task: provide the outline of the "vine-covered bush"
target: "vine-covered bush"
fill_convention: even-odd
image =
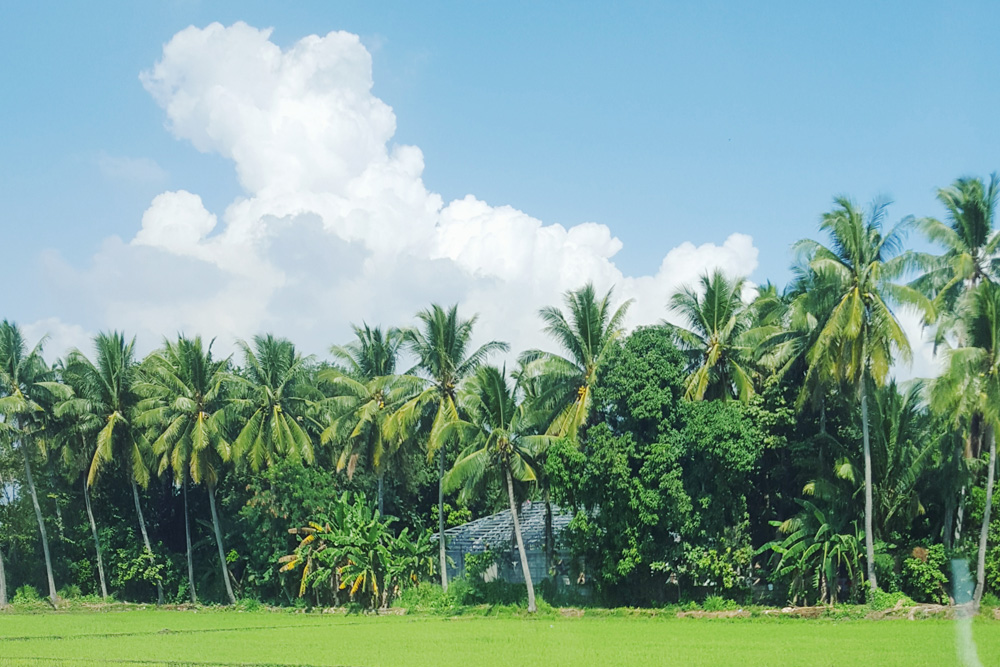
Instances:
[[[936,544],[928,548],[916,547],[912,550],[910,557],[904,560],[902,564],[902,588],[913,599],[920,602],[933,602],[943,604],[948,604],[947,586],[949,579],[945,572],[947,561],[944,546],[940,544]]]

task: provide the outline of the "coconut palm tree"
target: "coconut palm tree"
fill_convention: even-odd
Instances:
[[[387,422],[386,429],[389,437],[398,439],[420,435],[424,436],[429,460],[437,453],[439,460],[438,517],[439,525],[439,553],[442,587],[447,590],[447,559],[445,547],[443,502],[444,495],[445,447],[452,442],[452,431],[444,427],[460,418],[456,401],[461,383],[478,369],[492,352],[505,352],[510,348],[506,342],[490,341],[471,351],[471,338],[477,315],[465,320],[459,317],[457,305],[446,309],[434,303],[430,308],[417,313],[420,327],[404,329],[404,343],[417,358],[417,368],[429,381],[425,389],[400,407]]]
[[[135,409],[140,397],[135,391],[139,380],[139,366],[135,356],[135,337],[127,341],[123,333],[115,331],[110,333],[102,332],[94,337],[96,363],[92,362],[79,350],[71,350],[66,359],[66,375],[73,378],[73,396],[59,403],[56,415],[61,418],[92,419],[99,421],[102,426],[95,436],[93,453],[88,472],[87,483],[92,486],[106,467],[116,462],[122,462],[130,484],[144,548],[149,554],[153,553],[140,501],[139,487],[146,488],[151,477],[147,463],[149,447],[141,432],[133,423]],[[161,582],[157,581],[157,597],[160,604],[164,601]]]
[[[336,443],[342,447],[337,463],[338,472],[346,469],[349,477],[353,476],[358,460],[363,457],[371,466],[378,479],[378,511],[384,515],[384,478],[391,457],[397,451],[400,441],[385,437],[385,426],[389,415],[421,390],[425,384],[423,380],[410,375],[395,375],[399,352],[403,341],[402,331],[390,329],[384,334],[380,327],[371,328],[365,323],[362,327],[353,327],[357,339],[346,345],[331,347],[331,353],[347,366],[346,372],[338,367],[321,370],[317,375],[318,381],[328,383],[336,394],[327,401],[332,409],[330,421],[320,436],[322,444]]]
[[[46,528],[33,476],[32,459],[45,450],[44,419],[55,399],[64,396],[64,389],[54,381],[54,375],[41,356],[44,338],[29,351],[19,327],[14,323],[4,319],[0,324],[0,416],[6,427],[7,436],[22,455],[26,482],[29,490],[42,543],[50,601],[55,605],[58,601]]]
[[[743,278],[728,278],[720,269],[701,277],[699,290],[684,286],[671,296],[670,309],[685,319],[689,328],[668,324],[678,346],[688,353],[691,372],[685,384],[685,397],[692,400],[737,398],[746,402],[754,393],[752,373],[747,364],[752,352],[743,335],[752,327],[751,312],[742,299],[745,283]]]
[[[888,201],[877,201],[865,212],[845,197],[837,197],[835,209],[823,215],[820,228],[830,236],[830,246],[808,239],[797,242],[795,249],[809,260],[809,267],[824,279],[837,284],[837,300],[808,354],[807,384],[818,377],[831,377],[858,390],[861,402],[865,483],[865,533],[868,579],[872,588],[877,588],[874,557],[872,478],[868,407],[868,383],[883,385],[896,354],[907,363],[911,357],[910,343],[889,304],[894,302],[919,306],[929,318],[931,311],[929,301],[913,288],[895,283],[913,264],[913,256],[901,252],[902,239],[911,221],[905,220],[883,233]]]
[[[88,412],[84,412],[71,416],[65,415],[57,421],[53,439],[59,454],[65,473],[69,479],[77,480],[81,483],[85,507],[94,542],[98,575],[102,598],[106,600],[108,596],[102,549],[90,495],[87,472],[94,455],[96,434],[101,430],[102,424],[97,416]],[[79,385],[79,378],[62,368],[62,380],[75,395],[74,383]],[[58,404],[55,413],[60,413]]]
[[[995,476],[996,458],[995,434],[1000,422],[1000,288],[990,282],[982,282],[970,295],[969,305],[970,310],[964,324],[964,339],[967,345],[947,352],[945,370],[932,384],[932,402],[937,410],[956,419],[963,415],[977,414],[982,416],[985,438],[989,446],[985,506],[978,551],[976,588],[973,596],[974,605],[978,608],[984,591],[985,577],[985,558]]]
[[[252,346],[244,341],[238,342],[244,357],[243,374],[231,375],[232,384],[239,393],[229,399],[230,412],[245,419],[244,424],[232,445],[234,459],[247,461],[252,471],[257,472],[283,458],[311,463],[315,460],[313,441],[303,426],[308,399],[302,394],[307,388],[306,364],[310,360],[299,355],[289,340],[268,335],[254,337]]]
[[[534,402],[536,409],[547,409],[551,414],[547,434],[565,436],[576,442],[579,431],[590,416],[593,388],[613,343],[624,331],[622,323],[633,300],[627,300],[612,311],[613,288],[599,298],[591,282],[578,289],[568,291],[563,295],[567,313],[553,306],[543,308],[538,312],[545,325],[545,332],[556,341],[567,355],[562,356],[537,350],[529,350],[520,356],[521,374],[525,379],[534,378],[537,385],[537,392]]]
[[[481,493],[487,481],[492,478],[500,482],[507,492],[515,537],[527,588],[529,612],[534,613],[536,609],[534,589],[518,518],[518,504],[515,499],[514,480],[521,482],[533,482],[537,480],[535,457],[538,452],[547,448],[555,436],[535,434],[537,429],[523,403],[519,404],[517,398],[518,388],[509,384],[504,370],[489,366],[479,368],[461,397],[461,407],[466,419],[453,421],[445,427],[446,432],[454,432],[466,445],[444,480],[445,491],[452,491],[461,487],[462,496],[467,497]]]
[[[977,178],[959,178],[950,187],[938,189],[937,197],[948,212],[946,223],[930,217],[916,222],[926,237],[945,249],[940,256],[920,255],[925,272],[911,284],[933,299],[937,318],[934,329],[935,345],[949,345],[950,335],[959,348],[964,346],[964,328],[960,319],[965,311],[964,302],[979,283],[985,280],[995,280],[998,276],[996,255],[1000,240],[1000,236],[994,228],[995,213],[1000,190],[1000,179],[994,173],[987,184]],[[982,416],[975,414],[966,415],[964,455],[967,461],[979,459],[983,438]],[[956,515],[954,535],[949,531],[946,541],[960,538],[965,504],[957,501],[949,512],[947,523],[951,524],[952,512]],[[966,488],[963,484],[959,493],[964,499]]]
[[[998,275],[996,254],[1000,243],[1000,236],[994,228],[995,213],[1000,190],[1000,178],[993,173],[988,184],[977,178],[959,178],[950,187],[938,189],[937,197],[948,212],[947,223],[931,218],[919,219],[916,224],[928,239],[944,248],[944,252],[939,256],[919,255],[925,271],[911,284],[933,299],[937,316],[936,339],[937,344],[945,344],[950,333],[961,334],[961,327],[957,319],[960,312],[959,302],[982,281],[996,279]]]
[[[144,365],[146,381],[137,388],[146,398],[139,404],[137,423],[149,429],[154,453],[159,457],[159,475],[170,471],[183,492],[189,581],[192,602],[197,602],[194,579],[188,507],[188,480],[205,486],[208,491],[214,533],[220,561],[220,572],[230,604],[236,602],[227,566],[215,498],[218,480],[231,457],[231,447],[225,436],[226,424],[225,380],[229,359],[213,360],[210,342],[206,347],[200,337],[188,338],[181,336],[175,341],[165,340],[163,348],[149,356]]]

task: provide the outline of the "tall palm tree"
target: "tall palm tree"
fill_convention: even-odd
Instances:
[[[301,392],[305,389],[307,359],[298,354],[290,340],[267,335],[254,337],[252,346],[243,341],[238,342],[244,357],[243,375],[232,375],[233,386],[241,393],[229,400],[230,411],[246,417],[244,425],[233,443],[233,456],[240,460],[246,460],[253,471],[257,472],[283,458],[311,463],[315,460],[314,446],[311,438],[303,426],[308,402]]]
[[[32,471],[32,459],[45,449],[43,434],[45,415],[54,398],[62,397],[62,391],[54,380],[53,373],[41,357],[43,338],[29,351],[19,327],[14,323],[4,319],[0,324],[0,416],[6,425],[7,435],[19,450],[23,459],[26,481],[32,501],[42,543],[50,601],[55,605],[58,601],[47,534]]]
[[[56,424],[53,439],[59,452],[61,461],[66,474],[70,479],[79,480],[82,486],[85,508],[94,542],[98,575],[102,598],[106,600],[108,596],[102,549],[91,500],[87,472],[94,455],[95,434],[101,430],[102,424],[97,416],[88,412],[84,412],[73,416],[63,415]],[[74,395],[77,393],[74,385],[80,380],[63,367],[62,378]],[[55,413],[60,413],[58,404]]]
[[[555,307],[545,307],[538,312],[545,325],[545,332],[559,344],[566,356],[531,349],[519,356],[520,368],[516,375],[532,411],[545,421],[544,433],[567,437],[576,444],[581,429],[591,416],[593,388],[614,342],[624,333],[623,321],[633,300],[627,300],[612,310],[613,287],[599,298],[591,282],[580,288],[563,294],[566,313]],[[548,479],[544,474],[544,463],[539,460],[538,481],[545,507],[546,570],[551,572],[555,546],[552,530],[552,511]]]
[[[517,387],[509,385],[505,371],[491,366],[480,367],[462,397],[462,411],[466,419],[453,422],[445,428],[454,431],[466,445],[444,480],[445,491],[451,491],[461,487],[464,497],[481,493],[485,482],[491,477],[499,479],[507,491],[515,539],[517,544],[528,595],[528,611],[533,614],[536,610],[534,589],[518,518],[518,507],[514,492],[514,481],[533,482],[538,479],[535,460],[537,453],[547,448],[554,436],[535,434],[536,429],[524,404],[517,401]]]
[[[614,342],[624,331],[622,323],[633,300],[627,300],[612,311],[612,288],[599,298],[591,282],[578,289],[568,291],[563,295],[567,313],[553,306],[543,308],[538,312],[545,325],[544,331],[558,343],[567,356],[532,350],[523,353],[519,359],[523,367],[522,376],[537,378],[538,391],[535,402],[537,406],[547,406],[552,415],[547,432],[552,435],[567,436],[575,443],[580,429],[590,417],[593,387]]]
[[[333,405],[332,417],[321,435],[321,443],[338,443],[342,448],[337,463],[338,472],[346,469],[350,478],[353,474],[359,458],[364,457],[371,466],[378,479],[378,511],[384,515],[384,480],[389,461],[398,448],[399,440],[385,437],[385,429],[388,416],[423,388],[424,381],[413,376],[395,374],[398,357],[403,340],[402,332],[391,328],[384,334],[380,327],[371,328],[365,323],[362,327],[353,327],[357,339],[343,346],[333,346],[330,352],[347,366],[346,372],[338,368],[328,368],[319,372],[318,380],[332,385],[335,395],[328,401]]]
[[[883,385],[896,353],[907,363],[911,357],[910,343],[889,304],[893,302],[920,306],[929,318],[930,303],[915,289],[895,283],[913,264],[913,256],[902,252],[902,240],[910,221],[905,220],[883,233],[888,201],[877,201],[865,212],[845,197],[837,197],[834,210],[823,215],[820,228],[830,236],[830,246],[808,239],[797,242],[795,249],[807,257],[812,270],[837,285],[837,301],[808,354],[807,383],[819,374],[830,376],[857,389],[861,402],[865,483],[865,530],[867,575],[871,588],[877,588],[874,557],[872,478],[868,407],[868,383]]]
[[[139,424],[150,429],[153,451],[159,458],[159,475],[169,470],[183,492],[189,580],[192,601],[197,602],[194,579],[187,495],[188,479],[207,488],[215,538],[220,560],[220,571],[230,603],[236,602],[228,570],[216,505],[215,493],[220,475],[231,457],[231,447],[225,436],[226,412],[225,380],[229,359],[213,360],[211,345],[204,346],[200,337],[191,339],[181,336],[175,341],[166,340],[162,349],[147,357],[145,368],[147,380],[138,389],[146,397],[140,404]]]
[[[964,347],[964,327],[960,320],[961,314],[969,309],[962,306],[979,283],[985,280],[995,280],[998,276],[996,253],[1000,242],[1000,236],[994,228],[994,220],[1000,189],[1000,179],[993,173],[988,184],[977,178],[959,178],[950,187],[938,189],[937,197],[948,212],[946,223],[930,217],[917,222],[922,232],[932,241],[943,247],[944,251],[940,256],[920,255],[925,271],[912,285],[933,299],[937,318],[934,333],[935,345],[949,345],[949,336],[954,336],[957,346]],[[964,454],[967,462],[980,457],[983,432],[981,415],[974,413],[966,416]],[[964,509],[964,502],[954,503],[956,517],[954,537],[960,539]],[[963,484],[960,493],[964,499],[966,489]],[[945,539],[950,543],[953,535],[949,534]]]
[[[122,462],[130,484],[144,548],[149,554],[153,553],[140,501],[139,487],[146,488],[151,477],[147,463],[149,447],[142,433],[134,424],[135,408],[140,398],[136,391],[139,367],[135,357],[135,339],[127,340],[121,332],[100,333],[94,337],[96,363],[92,362],[79,350],[71,350],[66,359],[66,375],[73,378],[74,395],[58,405],[57,415],[61,418],[90,418],[98,420],[103,426],[96,434],[92,457],[86,483],[93,485],[105,467],[116,462]],[[157,597],[160,604],[164,601],[161,582],[157,581]]]
[[[700,277],[700,290],[685,286],[673,294],[670,300],[670,309],[687,320],[688,328],[675,325],[668,325],[679,347],[688,352],[691,372],[685,384],[685,397],[692,400],[702,400],[706,398],[736,398],[746,402],[754,393],[752,374],[747,364],[752,351],[743,336],[752,327],[751,312],[742,299],[745,282],[743,278],[728,278],[720,269]]]
[[[420,327],[404,329],[404,343],[417,358],[417,369],[430,381],[425,389],[400,407],[386,424],[390,438],[411,437],[419,433],[424,435],[429,460],[437,453],[439,460],[439,491],[438,495],[439,551],[442,587],[447,590],[447,559],[445,547],[443,502],[444,494],[445,446],[451,442],[453,434],[446,426],[459,419],[456,400],[460,384],[480,367],[492,352],[505,352],[510,348],[506,342],[490,341],[471,351],[471,338],[477,315],[467,319],[459,318],[457,304],[447,310],[434,303],[430,308],[419,312]]]
[[[984,424],[984,435],[989,447],[985,505],[980,537],[977,564],[977,582],[973,598],[974,604],[978,609],[984,590],[985,578],[985,560],[996,468],[996,430],[1000,425],[1000,288],[991,282],[983,282],[971,293],[969,303],[970,311],[965,319],[963,338],[967,345],[948,351],[945,369],[932,385],[932,399],[935,407],[944,414],[958,418],[962,415],[981,414]]]

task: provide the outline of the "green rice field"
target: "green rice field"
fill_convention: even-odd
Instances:
[[[257,665],[485,667],[496,665],[741,665],[963,665],[955,648],[960,628],[955,621],[754,619],[697,619],[662,617],[515,618],[406,616],[380,617],[252,612],[129,611],[0,615],[0,665],[228,665]],[[977,618],[971,628],[982,665],[1000,664],[1000,622]]]

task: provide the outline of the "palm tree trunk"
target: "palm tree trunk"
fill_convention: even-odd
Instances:
[[[102,597],[106,602],[108,597],[100,541],[92,509],[89,491],[89,486],[86,474],[82,476],[85,505],[95,545],[96,557]]]
[[[214,532],[220,559],[220,564],[221,570],[225,584],[227,594],[231,604],[236,604],[236,599],[232,587],[228,570],[218,516],[216,507],[215,494],[215,486],[209,486],[210,507],[212,515]]]
[[[945,508],[942,532],[942,542],[946,550],[951,550],[953,543],[953,523],[955,511],[955,501],[950,497],[945,500]]]
[[[6,580],[3,557],[2,548],[0,548],[0,609],[6,607],[8,603]]]
[[[964,513],[967,491],[967,486],[963,485],[960,493],[959,504],[956,512],[956,516],[954,536],[954,543],[957,544],[961,541],[963,531],[964,519]]]
[[[134,479],[130,479],[134,502],[137,513],[142,538],[145,549],[149,554],[153,554],[141,508],[137,485]],[[159,605],[165,604],[161,582],[157,580],[156,584],[158,600]]]
[[[444,493],[443,482],[445,471],[445,460],[444,447],[442,446],[439,452],[439,495],[438,499],[439,531],[439,552],[441,580],[442,589],[446,592],[448,587],[446,547],[445,542],[443,504]]]
[[[875,563],[873,533],[873,502],[871,453],[870,448],[867,395],[867,378],[863,378],[861,384],[861,404],[862,414],[864,467],[865,481],[865,531],[867,571],[869,583],[872,589],[878,588],[875,570]]]
[[[987,436],[989,440],[989,464],[987,475],[986,497],[978,551],[976,583],[973,599],[974,609],[978,610],[984,592],[985,578],[985,561],[995,475],[996,459],[996,444],[993,426],[987,426]]]
[[[506,479],[509,500],[514,532],[517,544],[528,595],[528,613],[535,613],[537,609],[535,599],[535,595],[529,567],[521,533],[514,493],[512,479],[509,468],[505,466],[504,470]]]
[[[378,511],[380,516],[384,516],[384,471],[378,473]]]
[[[189,520],[188,491],[188,481],[186,472],[185,472],[182,484],[186,545],[186,551],[190,598],[193,605],[198,603],[194,578],[192,547]]]
[[[58,598],[54,581],[51,558],[46,530],[32,474],[28,452],[22,442],[22,453],[23,455],[27,482],[40,532],[46,569],[48,588],[49,586],[49,597],[53,605],[57,604]]]
[[[543,494],[545,509],[545,546],[546,568],[546,574],[554,580],[556,579],[553,572],[554,554],[554,542],[553,527],[552,506],[548,488],[546,484]]]

